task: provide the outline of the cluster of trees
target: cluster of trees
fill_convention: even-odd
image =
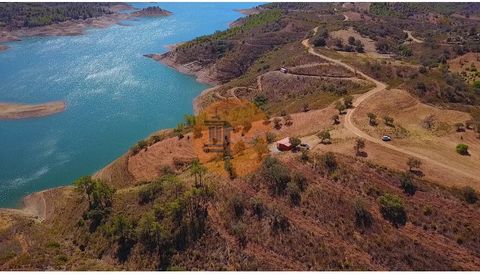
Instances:
[[[302,197],[301,193],[306,190],[308,183],[306,178],[301,174],[293,173],[284,165],[280,161],[275,158],[271,157],[267,157],[262,163],[261,169],[260,173],[265,183],[269,190],[272,195],[281,196],[287,196],[292,205],[300,205]]]
[[[143,186],[138,195],[140,204],[154,203],[152,209],[142,214],[138,220],[123,214],[115,214],[104,226],[104,230],[111,241],[117,245],[116,256],[119,261],[125,261],[129,256],[131,249],[136,245],[140,245],[143,251],[158,258],[157,268],[165,270],[169,267],[171,256],[178,250],[182,250],[201,237],[205,230],[208,215],[207,204],[213,194],[201,183],[203,170],[198,171],[198,165],[192,164],[191,173],[195,177],[196,185],[190,188],[179,178],[174,175],[167,175],[156,181]]]
[[[109,8],[111,4],[107,3],[0,3],[0,21],[7,27],[13,29],[23,27],[28,27],[43,26],[74,19],[84,19],[101,16],[107,14],[111,14],[112,12]]]
[[[367,116],[369,120],[369,124],[372,126],[378,126],[377,115],[373,113],[367,113]],[[388,115],[384,115],[383,118],[385,125],[390,127],[394,127],[394,118]]]
[[[360,39],[356,39],[352,36],[351,35],[348,39],[348,43],[344,44],[343,40],[338,38],[334,39],[334,43],[335,49],[340,51],[355,52],[363,53],[364,51],[364,46]]]
[[[349,109],[353,107],[353,96],[349,95],[346,95],[343,99],[342,101],[338,101],[335,106],[335,107],[338,111],[340,116],[341,115],[344,114],[346,109]]]
[[[312,38],[312,44],[316,47],[322,47],[326,46],[326,42],[329,36],[328,31],[325,29],[320,29],[322,30],[318,30],[316,35]]]
[[[88,209],[83,215],[84,220],[90,221],[90,231],[95,231],[97,227],[104,223],[106,219],[107,219],[111,212],[112,200],[114,192],[112,188],[102,181],[98,180],[94,180],[91,176],[83,176],[75,181],[74,184],[75,188],[82,193],[82,195],[86,197],[88,201]]]

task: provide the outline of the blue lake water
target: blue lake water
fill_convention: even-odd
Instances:
[[[165,46],[228,28],[228,24],[243,15],[233,10],[252,7],[255,3],[140,3],[131,5],[138,7],[157,5],[173,12],[172,16],[164,18],[144,18],[124,21],[128,26],[115,25],[105,29],[89,29],[85,35],[66,37],[35,37],[7,44],[12,48],[0,53],[0,102],[38,103],[56,100],[66,100],[67,110],[63,113],[41,118],[7,121],[0,121],[0,207],[17,207],[22,197],[33,192],[70,183],[80,176],[93,173],[127,151],[133,144],[156,130],[175,126],[182,119],[184,114],[192,112],[192,99],[208,86],[196,82],[193,77],[181,74],[170,68],[143,56],[149,53],[159,53],[167,51]]]

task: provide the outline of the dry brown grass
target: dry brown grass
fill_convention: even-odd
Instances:
[[[428,176],[434,176],[439,183],[447,185],[462,185],[469,184],[480,190],[480,140],[476,138],[474,133],[469,130],[465,132],[456,132],[453,125],[458,122],[464,122],[470,118],[469,114],[463,112],[437,108],[423,104],[403,90],[392,90],[381,92],[359,107],[353,118],[355,124],[370,135],[380,138],[383,134],[392,134],[394,139],[392,143],[397,146],[411,150],[471,174],[478,175],[479,180],[475,181],[462,177],[462,174],[453,174],[449,171],[430,166],[431,171],[424,173]],[[455,152],[455,146],[460,143],[467,143],[470,148],[471,156],[462,156]],[[434,115],[436,126],[430,131],[422,127],[422,120],[429,115]],[[380,163],[389,166],[403,165],[404,161],[395,164],[397,157],[389,157],[383,153],[385,158],[379,159]],[[379,125],[375,127],[369,125],[367,116],[369,112],[376,114]],[[385,114],[395,119],[395,127],[385,126],[382,118]]]
[[[467,82],[472,83],[475,81],[480,80],[480,54],[471,52],[470,52],[458,57],[454,59],[448,60],[449,70],[460,74],[464,77]]]

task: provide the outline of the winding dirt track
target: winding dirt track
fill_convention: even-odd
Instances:
[[[351,66],[339,60],[331,58],[322,54],[315,52],[313,47],[309,42],[307,38],[301,42],[308,50],[309,54],[315,55],[335,64],[340,65],[374,83],[376,87],[356,98],[353,103],[353,109],[349,110],[345,116],[344,126],[351,132],[360,137],[389,149],[394,150],[413,157],[420,159],[426,163],[436,165],[469,178],[471,178],[478,182],[479,177],[474,174],[470,173],[468,169],[462,170],[438,161],[421,154],[402,148],[393,145],[389,143],[386,143],[377,138],[375,138],[362,131],[352,123],[352,117],[355,112],[357,107],[362,103],[377,93],[383,91],[387,86],[386,84],[376,80]],[[314,30],[315,35],[318,29],[317,26]]]

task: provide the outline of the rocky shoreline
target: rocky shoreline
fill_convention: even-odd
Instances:
[[[163,54],[145,54],[144,56],[152,59],[168,66],[182,73],[195,76],[197,81],[201,83],[212,85],[216,85],[220,83],[212,76],[212,70],[208,67],[202,66],[195,62],[193,62],[186,64],[182,64],[178,63],[175,59],[174,46],[171,46],[171,51],[167,52]]]

